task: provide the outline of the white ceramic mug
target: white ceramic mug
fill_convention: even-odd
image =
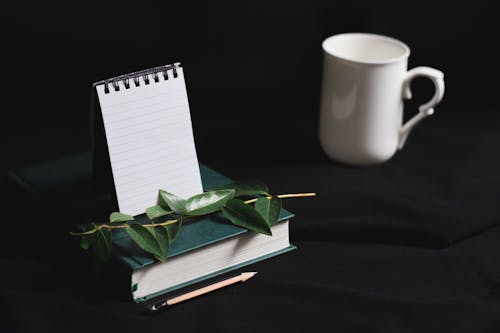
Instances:
[[[323,41],[324,61],[320,118],[319,128],[321,145],[328,156],[342,162],[355,165],[365,165],[383,162],[391,158],[397,150],[402,148],[411,130],[422,120],[434,112],[434,108],[442,99],[444,92],[444,76],[441,71],[428,67],[417,67],[407,72],[407,62],[410,52],[408,46],[393,38],[378,35],[362,33],[347,33],[329,37]],[[417,76],[429,77],[435,83],[435,93],[431,100],[420,106],[418,114],[403,125],[403,98],[411,99],[410,82]]]

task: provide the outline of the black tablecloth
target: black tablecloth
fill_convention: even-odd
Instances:
[[[193,117],[200,160],[234,179],[260,179],[269,185],[273,193],[317,191],[317,198],[288,199],[284,205],[297,215],[291,224],[291,241],[300,249],[251,266],[260,273],[250,281],[174,307],[156,316],[144,316],[126,293],[127,287],[96,272],[91,259],[78,248],[78,241],[68,236],[67,231],[72,222],[72,216],[53,218],[57,213],[57,203],[30,202],[4,181],[2,186],[3,206],[0,298],[3,306],[2,331],[42,332],[151,331],[193,332],[204,331],[227,331],[248,332],[276,330],[286,332],[322,331],[341,332],[408,332],[436,331],[461,332],[500,332],[500,196],[499,115],[485,110],[460,111],[442,106],[434,116],[421,125],[410,137],[406,147],[387,163],[370,167],[349,167],[330,161],[322,154],[317,141],[316,117],[284,116],[273,121],[281,126],[266,127],[253,136],[247,131],[261,120],[250,117],[237,119],[248,126],[244,136],[234,125],[229,131],[234,143],[227,144],[227,132],[213,130],[225,121]],[[61,155],[66,154],[75,144],[47,136],[35,144],[56,144]],[[20,140],[10,143],[11,152],[19,159],[26,144]]]
[[[0,114],[0,182],[2,217],[0,224],[0,332],[269,332],[500,332],[500,115],[498,105],[498,14],[490,0],[469,2],[433,1],[404,2],[389,0],[248,1],[56,1],[6,1],[0,12],[2,31],[2,106]],[[87,187],[78,184],[55,196],[29,197],[4,176],[10,170],[89,149],[89,91],[93,81],[181,60],[184,67],[199,161],[234,179],[258,179],[268,184],[273,193],[317,192],[317,198],[289,199],[283,204],[297,216],[291,224],[291,240],[299,249],[251,266],[260,273],[250,281],[177,306],[157,316],[144,316],[128,295],[129,286],[94,265],[91,257],[81,250],[77,240],[67,235],[76,218],[63,207]],[[322,40],[334,34],[361,31],[396,37],[411,46],[409,68],[427,64],[445,72],[446,94],[435,114],[416,128],[404,148],[387,163],[369,167],[349,167],[328,160],[318,143],[318,107],[321,84]],[[411,83],[415,100],[406,102],[406,118],[433,94],[433,84],[424,78]],[[77,216],[88,214],[88,206],[73,207]]]

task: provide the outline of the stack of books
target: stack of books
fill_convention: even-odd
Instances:
[[[142,302],[163,294],[183,292],[188,289],[195,288],[211,279],[251,264],[289,251],[295,248],[289,241],[289,221],[294,215],[283,208],[278,223],[271,228],[273,237],[248,231],[227,222],[223,217],[216,214],[185,223],[180,233],[172,244],[167,262],[159,262],[140,249],[126,234],[123,230],[116,231],[113,238],[112,259],[129,268],[131,273],[131,293],[134,301]],[[57,190],[62,193],[76,183],[85,184],[91,183],[91,160],[89,152],[57,160],[43,163],[38,165],[16,170],[10,173],[10,178],[27,192],[35,195]],[[230,183],[230,179],[200,163],[200,172],[204,189],[217,187]],[[147,217],[143,215],[136,217],[137,222],[147,222]]]

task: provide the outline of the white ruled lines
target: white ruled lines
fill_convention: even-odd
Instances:
[[[143,214],[145,208],[155,204],[159,188],[186,198],[203,191],[193,135],[188,101],[182,68],[177,68],[178,77],[164,80],[162,75],[158,75],[160,82],[154,82],[153,75],[149,77],[150,82],[147,86],[141,76],[139,87],[132,85],[127,90],[120,82],[120,91],[115,91],[111,86],[109,94],[104,92],[104,84],[96,86],[102,113],[118,203],[121,212],[134,215]]]

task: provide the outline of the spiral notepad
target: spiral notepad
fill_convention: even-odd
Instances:
[[[185,198],[203,191],[195,146],[183,69],[179,63],[175,63],[119,76],[98,82],[94,84],[97,94],[101,110],[118,207],[121,212],[133,215],[144,213],[145,208],[156,204],[158,190],[162,189]]]

